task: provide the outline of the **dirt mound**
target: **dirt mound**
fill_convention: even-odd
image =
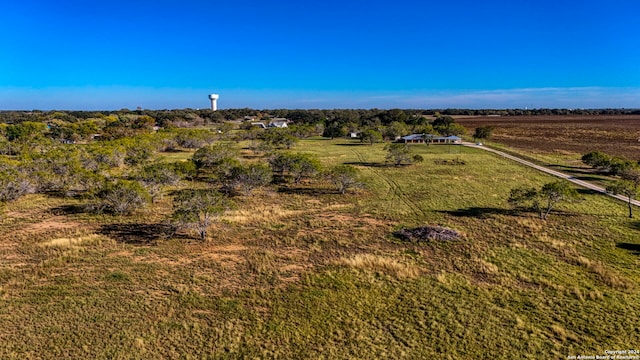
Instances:
[[[441,241],[452,241],[457,240],[462,236],[458,231],[444,227],[438,226],[424,226],[410,229],[402,229],[394,233],[395,236],[405,241],[415,242],[436,240]]]

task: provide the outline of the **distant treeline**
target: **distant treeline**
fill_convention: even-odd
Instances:
[[[52,111],[0,111],[0,123],[17,124],[24,122],[48,122],[54,120],[69,122],[76,122],[91,119],[100,119],[108,117],[141,116],[145,115],[153,118],[158,126],[168,126],[172,124],[177,126],[210,124],[247,118],[262,120],[273,118],[286,118],[295,122],[309,124],[323,123],[327,124],[335,122],[344,123],[368,124],[373,123],[387,125],[393,122],[404,122],[411,125],[413,119],[429,116],[449,115],[454,116],[538,116],[561,115],[619,115],[640,114],[640,109],[480,109],[432,109],[428,110],[410,109],[393,109],[389,110],[371,109],[337,109],[327,110],[313,109],[309,110],[287,109],[259,110],[245,108],[213,111],[206,109],[148,110],[134,110],[124,109],[113,111],[64,111],[60,110]]]

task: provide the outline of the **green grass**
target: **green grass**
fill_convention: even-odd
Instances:
[[[599,195],[585,194],[580,202],[562,205],[544,222],[533,214],[512,212],[505,202],[511,188],[519,185],[540,186],[554,178],[477,149],[442,146],[412,146],[425,162],[403,167],[385,166],[383,144],[361,145],[343,140],[304,140],[293,150],[316,154],[324,165],[354,163],[367,183],[367,189],[344,196],[332,193],[326,185],[303,185],[300,190],[317,188],[323,191],[280,192],[275,189],[236,199],[238,207],[212,229],[212,239],[205,243],[183,236],[146,242],[117,229],[127,224],[142,225],[159,223],[169,215],[170,197],[131,218],[63,213],[59,209],[82,201],[31,195],[5,207],[0,225],[0,358],[335,358],[565,358],[569,355],[600,355],[607,349],[629,349],[640,341],[639,254],[639,222],[625,217],[625,204]],[[456,242],[403,243],[390,234],[397,228],[441,224],[465,234]],[[437,165],[438,160],[462,159],[465,165]],[[185,153],[175,153],[173,161],[183,158]],[[119,231],[104,232],[105,225]]]

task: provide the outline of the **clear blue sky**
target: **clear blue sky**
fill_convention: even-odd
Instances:
[[[0,10],[0,109],[66,109],[207,108],[207,93],[220,93],[219,108],[388,108],[625,107],[640,107],[640,3],[632,0],[580,1],[546,0],[476,1],[467,0],[431,1],[394,0],[254,1],[132,0],[88,1],[70,0],[23,0],[2,2]]]

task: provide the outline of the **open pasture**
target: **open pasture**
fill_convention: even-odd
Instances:
[[[0,358],[357,358],[560,358],[580,354],[602,354],[605,349],[625,349],[639,343],[640,224],[625,217],[625,205],[600,195],[583,192],[582,201],[557,208],[546,222],[532,214],[513,211],[506,203],[510,188],[520,185],[539,186],[552,178],[483,151],[455,146],[414,146],[412,151],[423,156],[423,163],[397,167],[385,164],[383,144],[370,146],[344,140],[303,140],[294,151],[316,154],[324,165],[347,163],[359,169],[367,188],[344,196],[319,183],[274,186],[251,197],[235,197],[237,207],[214,226],[210,241],[202,242],[185,236],[163,237],[163,222],[170,212],[171,196],[132,216],[91,215],[76,211],[82,200],[30,195],[7,205],[0,223]],[[402,242],[391,234],[399,229],[426,225],[445,226],[464,234],[458,241]]]

